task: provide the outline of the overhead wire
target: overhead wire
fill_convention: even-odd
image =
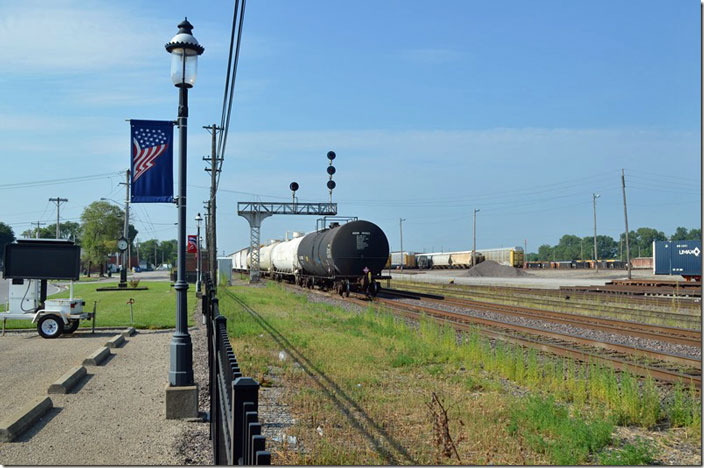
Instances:
[[[215,191],[217,192],[225,153],[231,117],[232,105],[236,80],[241,43],[244,16],[246,5],[246,0],[241,0],[241,7],[238,8],[239,0],[236,0],[232,28],[230,51],[230,56],[228,60],[228,67],[225,94],[223,102],[223,111],[221,121],[221,129],[220,138],[218,142],[218,152],[216,160],[217,169],[215,186]],[[237,39],[234,48],[234,61],[232,55],[233,43],[235,27],[237,30]],[[225,100],[228,100],[227,111],[225,111]],[[229,81],[230,88],[228,94],[227,81]],[[237,17],[239,9],[239,22],[237,22]],[[230,81],[230,66],[232,69]],[[214,166],[211,170],[216,170]]]

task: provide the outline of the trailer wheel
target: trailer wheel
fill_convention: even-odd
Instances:
[[[63,329],[63,334],[70,334],[76,331],[79,326],[80,320],[76,319],[74,320],[69,320],[69,322],[68,326]]]
[[[50,314],[51,315],[46,315],[40,318],[37,325],[37,329],[39,334],[44,338],[49,339],[56,338],[62,334],[64,327],[63,321],[60,317],[56,315]]]

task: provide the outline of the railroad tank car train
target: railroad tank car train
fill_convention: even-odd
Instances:
[[[368,221],[356,220],[344,224],[332,223],[330,227],[304,235],[297,232],[293,233],[292,239],[284,241],[274,241],[260,248],[260,270],[262,274],[276,280],[286,280],[310,288],[318,286],[324,289],[334,289],[340,294],[349,295],[349,291],[358,291],[375,296],[379,289],[378,279],[382,278],[381,273],[389,255],[389,246],[386,234],[376,225]],[[251,254],[248,247],[231,254],[234,271],[248,271],[251,264]]]

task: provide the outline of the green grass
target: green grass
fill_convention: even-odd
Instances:
[[[456,418],[465,422],[464,430],[474,445],[459,445],[464,464],[622,463],[638,464],[649,458],[650,447],[631,445],[610,446],[611,432],[616,424],[633,424],[649,427],[668,419],[674,424],[693,428],[697,420],[696,390],[682,390],[670,405],[662,406],[654,381],[648,379],[640,385],[635,377],[626,373],[618,376],[612,368],[593,363],[581,365],[570,359],[554,358],[501,342],[492,343],[475,331],[458,336],[455,330],[423,317],[415,327],[385,311],[371,307],[360,313],[321,303],[309,303],[304,295],[289,293],[278,285],[270,284],[265,287],[233,287],[228,289],[257,311],[295,347],[305,353],[313,365],[335,380],[343,390],[358,396],[370,413],[383,415],[385,427],[395,427],[418,451],[420,463],[437,463],[427,442],[428,428],[420,423],[427,393],[439,389],[457,397],[452,402]],[[258,323],[225,294],[220,293],[221,313],[228,315],[228,330],[242,368],[256,379],[267,380],[272,369],[280,367],[294,393],[294,407],[305,413],[296,429],[301,437],[325,422],[343,425],[321,395],[290,360],[277,359],[280,344],[273,341]],[[319,441],[313,431],[310,449],[320,448],[325,457],[303,456],[280,461],[312,464],[384,464],[389,460],[350,453],[343,447],[336,451]],[[520,405],[506,390],[502,379],[509,379],[540,396],[535,400],[520,399]],[[466,395],[479,392],[481,399],[490,399],[498,406],[490,412]],[[516,451],[515,434],[534,452],[525,459],[523,450]],[[501,459],[465,454],[490,453],[498,444],[503,454]],[[518,421],[529,418],[536,421],[525,433]],[[533,401],[523,414],[517,409],[526,401]],[[543,398],[547,394],[554,394],[555,400]],[[418,430],[426,435],[426,440],[416,434]],[[507,434],[512,426],[517,433]]]
[[[86,303],[83,311],[92,312],[94,302],[97,302],[96,326],[122,327],[131,325],[137,328],[157,329],[175,327],[176,293],[169,282],[143,282],[139,285],[150,288],[145,291],[113,291],[99,292],[95,290],[100,287],[114,286],[114,283],[96,283],[88,282],[74,284],[74,297],[84,299]],[[189,325],[193,324],[191,313],[196,304],[195,289],[191,284],[188,291],[187,303],[189,314]],[[34,328],[29,320],[7,320],[7,329],[24,328]],[[134,324],[130,324],[130,310],[127,302],[132,297],[135,301],[133,308]],[[50,298],[69,298],[69,290],[52,296]],[[92,323],[90,320],[81,321],[81,327],[91,327]]]
[[[538,452],[547,455],[550,463],[557,465],[581,465],[589,463],[595,463],[607,465],[639,465],[652,463],[654,451],[651,445],[643,441],[638,441],[634,444],[625,444],[620,447],[609,447],[612,442],[611,437],[614,427],[613,422],[608,419],[581,419],[570,417],[566,407],[555,402],[554,398],[534,396],[522,400],[512,408],[509,433],[520,437],[532,448]]]

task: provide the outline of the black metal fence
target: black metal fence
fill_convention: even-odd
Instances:
[[[205,274],[205,292],[202,297],[202,310],[207,322],[210,401],[210,438],[212,442],[215,465],[270,465],[271,455],[265,450],[266,440],[261,433],[262,428],[258,420],[258,396],[259,384],[253,379],[242,375],[227,334],[227,318],[219,314],[219,305],[211,279]]]

